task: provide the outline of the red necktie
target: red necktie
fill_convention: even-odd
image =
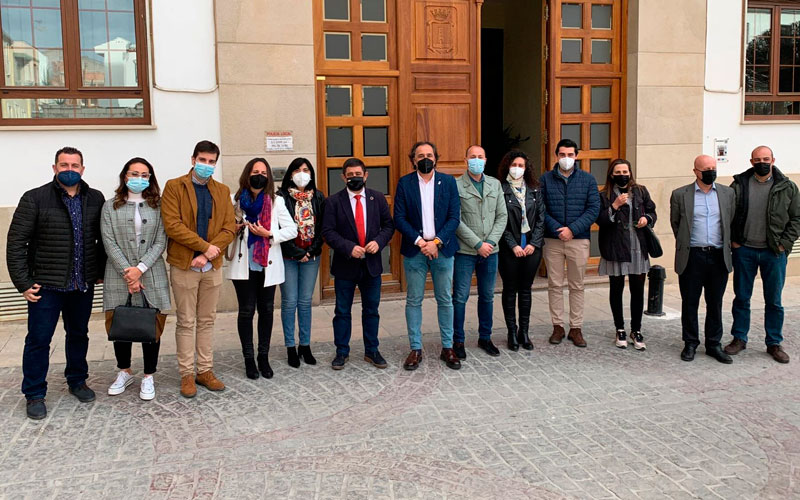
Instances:
[[[362,204],[360,203],[361,195],[355,195],[356,204],[355,215],[355,219],[359,242],[360,246],[364,247],[366,243],[365,223],[364,218],[364,210]]]

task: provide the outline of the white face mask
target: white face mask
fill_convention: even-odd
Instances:
[[[558,162],[561,169],[565,171],[569,171],[573,168],[575,163],[575,159],[574,158],[564,157],[565,158],[560,158]]]
[[[301,188],[305,188],[309,183],[311,179],[310,173],[297,171],[292,176],[292,180],[297,187]]]
[[[525,168],[521,167],[510,167],[509,172],[512,178],[516,180],[517,180],[523,177],[525,170]]]

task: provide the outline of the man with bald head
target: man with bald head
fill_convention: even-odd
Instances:
[[[731,358],[721,347],[722,332],[722,300],[732,266],[731,249],[731,224],[733,220],[735,207],[735,195],[733,189],[716,183],[716,162],[713,157],[702,155],[696,158],[694,164],[695,182],[672,191],[670,203],[671,214],[670,221],[676,241],[675,271],[679,276],[679,283],[682,300],[682,334],[685,345],[680,358],[685,361],[693,361],[699,341],[698,310],[701,294],[705,296],[706,307],[705,332],[705,353],[725,364],[733,363]]]
[[[765,326],[767,351],[779,363],[789,363],[789,357],[781,347],[784,313],[780,300],[786,274],[787,258],[800,232],[800,198],[796,184],[789,179],[774,165],[775,159],[772,150],[766,146],[758,146],[751,154],[751,168],[735,176],[731,186],[734,190],[736,199],[735,217],[732,226],[732,250],[734,274],[734,288],[732,342],[723,350],[730,355],[736,355],[746,348],[750,323],[750,303],[756,274],[760,272],[763,283],[763,293],[765,304]]]

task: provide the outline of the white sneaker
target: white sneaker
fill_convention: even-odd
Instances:
[[[628,344],[626,338],[626,333],[624,329],[616,329],[615,342],[616,347],[623,349],[626,349]]]
[[[108,392],[109,395],[118,395],[123,393],[128,386],[134,382],[134,377],[126,371],[121,370],[118,375],[114,383],[109,387]]]
[[[139,395],[142,400],[148,401],[154,399],[155,395],[154,379],[152,375],[145,375],[142,379],[140,389],[140,393]]]

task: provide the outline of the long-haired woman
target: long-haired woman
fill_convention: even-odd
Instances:
[[[259,374],[268,379],[274,376],[268,357],[273,324],[274,300],[276,286],[284,281],[284,266],[281,243],[296,237],[297,229],[282,200],[276,202],[273,173],[266,158],[252,158],[244,167],[239,180],[239,188],[233,196],[234,206],[237,222],[238,235],[228,249],[227,257],[231,262],[226,271],[225,277],[232,280],[236,293],[239,306],[237,325],[244,359],[246,376],[251,379],[257,379]],[[253,339],[253,320],[257,310],[258,352],[256,360]]]
[[[133,305],[143,305],[140,291],[144,293],[149,304],[163,311],[171,309],[168,275],[162,255],[166,248],[167,240],[161,217],[160,204],[160,188],[152,165],[146,159],[137,157],[126,162],[119,175],[119,184],[112,199],[107,200],[103,208],[101,231],[108,260],[105,268],[103,302],[104,311],[108,312],[127,302],[128,294],[133,294]],[[130,342],[113,342],[119,372],[115,381],[108,389],[108,395],[120,395],[134,382],[131,366],[132,347]],[[160,342],[142,343],[144,372],[140,388],[140,399],[151,400],[156,396],[153,375],[156,371]]]
[[[641,322],[643,311],[645,278],[650,266],[649,258],[647,254],[645,235],[642,229],[647,225],[654,225],[656,221],[656,207],[645,187],[636,183],[631,163],[624,159],[615,159],[609,164],[604,192],[601,196],[602,207],[597,222],[600,227],[599,234],[599,245],[601,258],[598,271],[600,275],[608,275],[610,280],[609,299],[616,328],[615,346],[625,349],[627,345],[622,298],[626,276],[628,276],[631,300],[631,328],[630,337],[635,349],[643,351],[646,347],[641,331]]]
[[[311,320],[311,302],[319,268],[323,242],[321,232],[325,197],[316,186],[314,169],[310,161],[304,158],[296,158],[290,163],[284,176],[279,194],[283,197],[287,209],[292,216],[297,227],[297,238],[282,243],[286,278],[281,287],[281,315],[285,342],[289,365],[296,368],[300,366],[300,357],[306,363],[312,365],[317,363],[310,350]],[[299,348],[295,349],[295,313],[297,317],[299,340]]]
[[[540,191],[533,164],[526,154],[520,151],[511,151],[503,157],[498,168],[498,177],[501,181],[508,214],[507,225],[500,243],[499,272],[503,281],[502,304],[506,325],[508,329],[508,348],[513,351],[519,350],[520,344],[528,351],[534,348],[528,334],[531,308],[531,287],[541,261],[544,230],[545,210],[544,199]],[[517,301],[519,312],[519,323],[517,324]]]

